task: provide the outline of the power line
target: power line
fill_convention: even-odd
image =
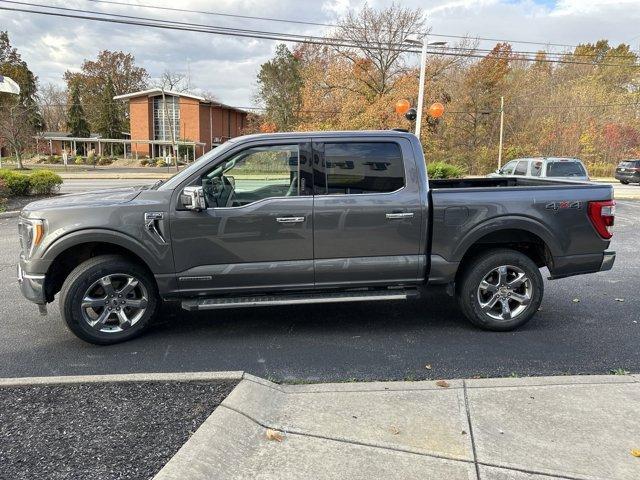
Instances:
[[[192,13],[234,18],[254,20],[275,22],[293,24],[299,24],[312,26],[333,27],[339,27],[338,24],[325,23],[308,21],[256,16],[245,15],[208,11],[187,9],[146,4],[136,3],[130,3],[106,0],[85,0],[93,3],[118,5],[130,7],[136,7],[161,10],[186,13]]]
[[[243,37],[287,41],[291,42],[350,47],[355,48],[367,48],[364,44],[346,40],[333,40],[327,37],[310,36],[267,31],[252,30],[176,21],[103,12],[37,4],[12,0],[0,0],[1,2],[20,5],[102,16],[98,17],[84,16],[6,7],[0,7],[0,10],[5,10],[80,19],[151,27],[216,34]],[[394,47],[386,49],[393,51],[397,51],[413,53],[419,53],[419,50],[409,48],[400,44],[390,44]]]
[[[275,40],[302,43],[363,49],[367,47],[359,43],[322,37],[303,36],[278,32],[260,31],[213,26],[183,22],[168,21],[160,19],[140,17],[59,7],[7,0],[0,0],[4,3],[8,3],[82,13],[97,15],[103,15],[100,17],[70,13],[64,13],[0,6],[0,10],[14,11],[35,14],[120,24],[152,27],[156,28],[252,38]],[[593,65],[593,62],[581,62],[570,60],[565,60],[542,58],[533,58],[522,56],[518,60],[547,63]],[[440,55],[484,59],[486,55],[439,50],[429,50],[428,53]],[[406,47],[395,46],[390,48],[384,46],[386,50],[410,53],[419,53],[419,50]],[[602,67],[640,67],[640,65],[606,64],[597,64]],[[376,47],[372,48],[383,48],[382,46]]]
[[[335,23],[315,22],[311,21],[257,16],[234,14],[202,10],[197,10],[138,3],[133,4],[129,3],[110,0],[86,0],[86,1],[99,4],[108,4],[152,9],[186,13],[192,13],[234,18],[294,24],[335,28],[339,28],[342,26]],[[578,45],[547,42],[542,42],[527,40],[512,40],[501,38],[491,38],[472,35],[457,35],[429,33],[430,36],[446,38],[469,39],[475,39],[479,40],[537,45],[551,46],[577,49]],[[412,34],[422,34],[425,32],[409,32]]]
[[[302,20],[234,14],[219,12],[200,10],[195,10],[138,3],[134,4],[123,2],[108,0],[85,0],[93,3],[102,4],[108,4],[170,11],[188,13],[193,13],[225,17],[253,20],[277,22],[291,24],[296,24],[334,28],[338,28],[343,27],[339,24],[335,23],[317,22]],[[429,36],[445,38],[468,39],[487,41],[514,43],[570,48],[575,49],[578,45],[527,40],[517,40],[501,38],[496,38],[484,37],[476,35],[459,35],[428,33]],[[426,32],[408,32],[414,35],[422,35]]]

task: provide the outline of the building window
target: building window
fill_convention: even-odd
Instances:
[[[179,97],[166,95],[166,109],[163,103],[163,96],[154,97],[153,102],[154,136],[154,140],[169,141],[173,140],[171,133],[171,127],[173,127],[174,136],[176,140],[180,139],[180,118]]]

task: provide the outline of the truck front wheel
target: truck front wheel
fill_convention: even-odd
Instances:
[[[156,312],[159,303],[156,285],[150,274],[142,267],[119,255],[102,255],[85,261],[73,270],[66,279],[60,293],[60,310],[69,329],[82,340],[95,344],[106,345],[128,340],[138,335],[146,328]]]
[[[529,257],[517,251],[509,249],[498,249],[489,251],[473,259],[463,272],[457,293],[458,303],[466,317],[475,325],[486,330],[501,331],[513,330],[529,321],[538,310],[542,300],[544,287],[542,276],[538,267]]]

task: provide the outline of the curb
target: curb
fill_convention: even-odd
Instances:
[[[14,218],[19,216],[20,212],[21,211],[17,210],[15,211],[1,212],[0,215],[0,219],[7,218]]]
[[[171,177],[174,173],[162,174],[156,174],[152,173],[146,174],[128,174],[125,173],[121,174],[60,174],[60,177],[64,180],[113,180],[117,179],[128,180],[151,180],[166,179]]]
[[[33,377],[0,378],[0,387],[24,386],[58,384],[100,383],[131,382],[181,382],[200,381],[223,380],[242,380],[244,376],[244,371],[216,371],[212,372],[161,373],[114,374],[100,375],[93,375]]]

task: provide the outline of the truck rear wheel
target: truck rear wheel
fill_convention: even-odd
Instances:
[[[69,329],[81,339],[90,343],[105,345],[112,344],[128,340],[140,334],[147,326],[156,313],[159,301],[155,282],[149,273],[142,267],[118,255],[102,255],[85,261],[73,270],[66,279],[60,293],[60,310]]]
[[[538,267],[529,257],[517,251],[509,249],[497,249],[489,251],[474,259],[464,270],[457,292],[458,303],[466,317],[475,325],[486,330],[501,331],[513,330],[529,321],[537,312],[542,300],[544,287],[542,276]]]

